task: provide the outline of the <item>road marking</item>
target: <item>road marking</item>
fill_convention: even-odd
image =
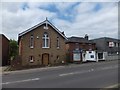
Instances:
[[[26,82],[39,80],[41,78],[35,78],[33,79],[29,79],[17,81],[9,82],[1,83],[4,84],[8,84],[17,83]]]
[[[118,65],[113,66],[105,67],[100,68],[101,70],[105,70],[109,69],[118,68]]]
[[[72,72],[70,73],[61,74],[58,76],[65,76],[75,74]]]
[[[70,75],[79,74],[90,72],[92,71],[90,70],[85,70],[81,71],[82,72],[78,71],[69,73],[59,74],[59,76],[66,76]]]
[[[94,69],[92,68],[88,70],[79,71],[67,73],[60,74],[58,75],[62,77],[63,76],[65,76],[72,75],[85,73],[93,72],[93,71],[106,70],[116,68],[119,66],[108,66],[110,67],[106,67],[98,68]]]

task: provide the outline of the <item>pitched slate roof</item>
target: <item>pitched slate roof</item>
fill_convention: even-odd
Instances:
[[[47,23],[49,25],[53,28],[54,28],[54,30],[58,33],[64,38],[67,40],[67,37],[63,34],[61,34],[63,33],[59,31],[51,22],[46,19],[46,20],[32,27],[25,31],[24,31],[18,35],[19,38],[29,32],[42,25]]]
[[[82,37],[76,37],[72,36],[74,37],[69,37],[67,41],[65,42],[68,43],[93,43],[93,42],[86,39]]]
[[[117,39],[109,37],[99,37],[101,38],[91,39],[91,41],[97,40],[101,40],[102,39],[108,41],[116,41],[114,42],[119,41],[120,43],[120,39]]]
[[[111,51],[114,52],[119,51],[120,47],[114,47],[110,48],[108,44],[108,42],[112,42],[111,41],[113,42],[120,43],[120,39],[118,39],[107,37],[102,37],[94,39],[90,40],[94,42],[95,44],[96,42],[96,46],[98,50],[98,51],[102,51],[111,52]]]

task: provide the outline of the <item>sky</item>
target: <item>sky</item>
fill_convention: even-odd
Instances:
[[[118,3],[116,2],[2,2],[2,7],[1,5],[2,11],[1,13],[2,17],[0,21],[3,21],[0,23],[2,26],[2,30],[1,28],[0,33],[2,33],[6,35],[9,39],[13,39],[18,40],[18,34],[45,20],[46,18],[47,17],[50,22],[58,28],[61,32],[64,31],[66,36],[69,37],[73,36],[80,37],[84,37],[85,34],[88,34],[89,38],[92,39],[96,38],[105,37],[118,38]]]

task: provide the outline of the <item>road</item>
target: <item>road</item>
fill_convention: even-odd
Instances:
[[[22,71],[14,73],[3,74],[2,79],[3,77],[2,86],[4,88],[103,88],[108,87],[113,85],[118,84],[118,61],[105,61],[103,62],[96,62],[80,64],[74,64],[66,66],[62,66],[57,68],[39,69],[26,71]]]

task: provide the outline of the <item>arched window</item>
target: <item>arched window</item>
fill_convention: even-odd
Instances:
[[[34,56],[30,56],[29,58],[29,62],[32,63],[34,62]]]
[[[30,37],[30,48],[34,48],[34,38],[32,34]]]
[[[42,39],[43,41],[42,48],[49,48],[49,37],[47,32],[46,31],[43,35]]]
[[[57,36],[57,48],[60,48],[59,36],[58,38]]]

